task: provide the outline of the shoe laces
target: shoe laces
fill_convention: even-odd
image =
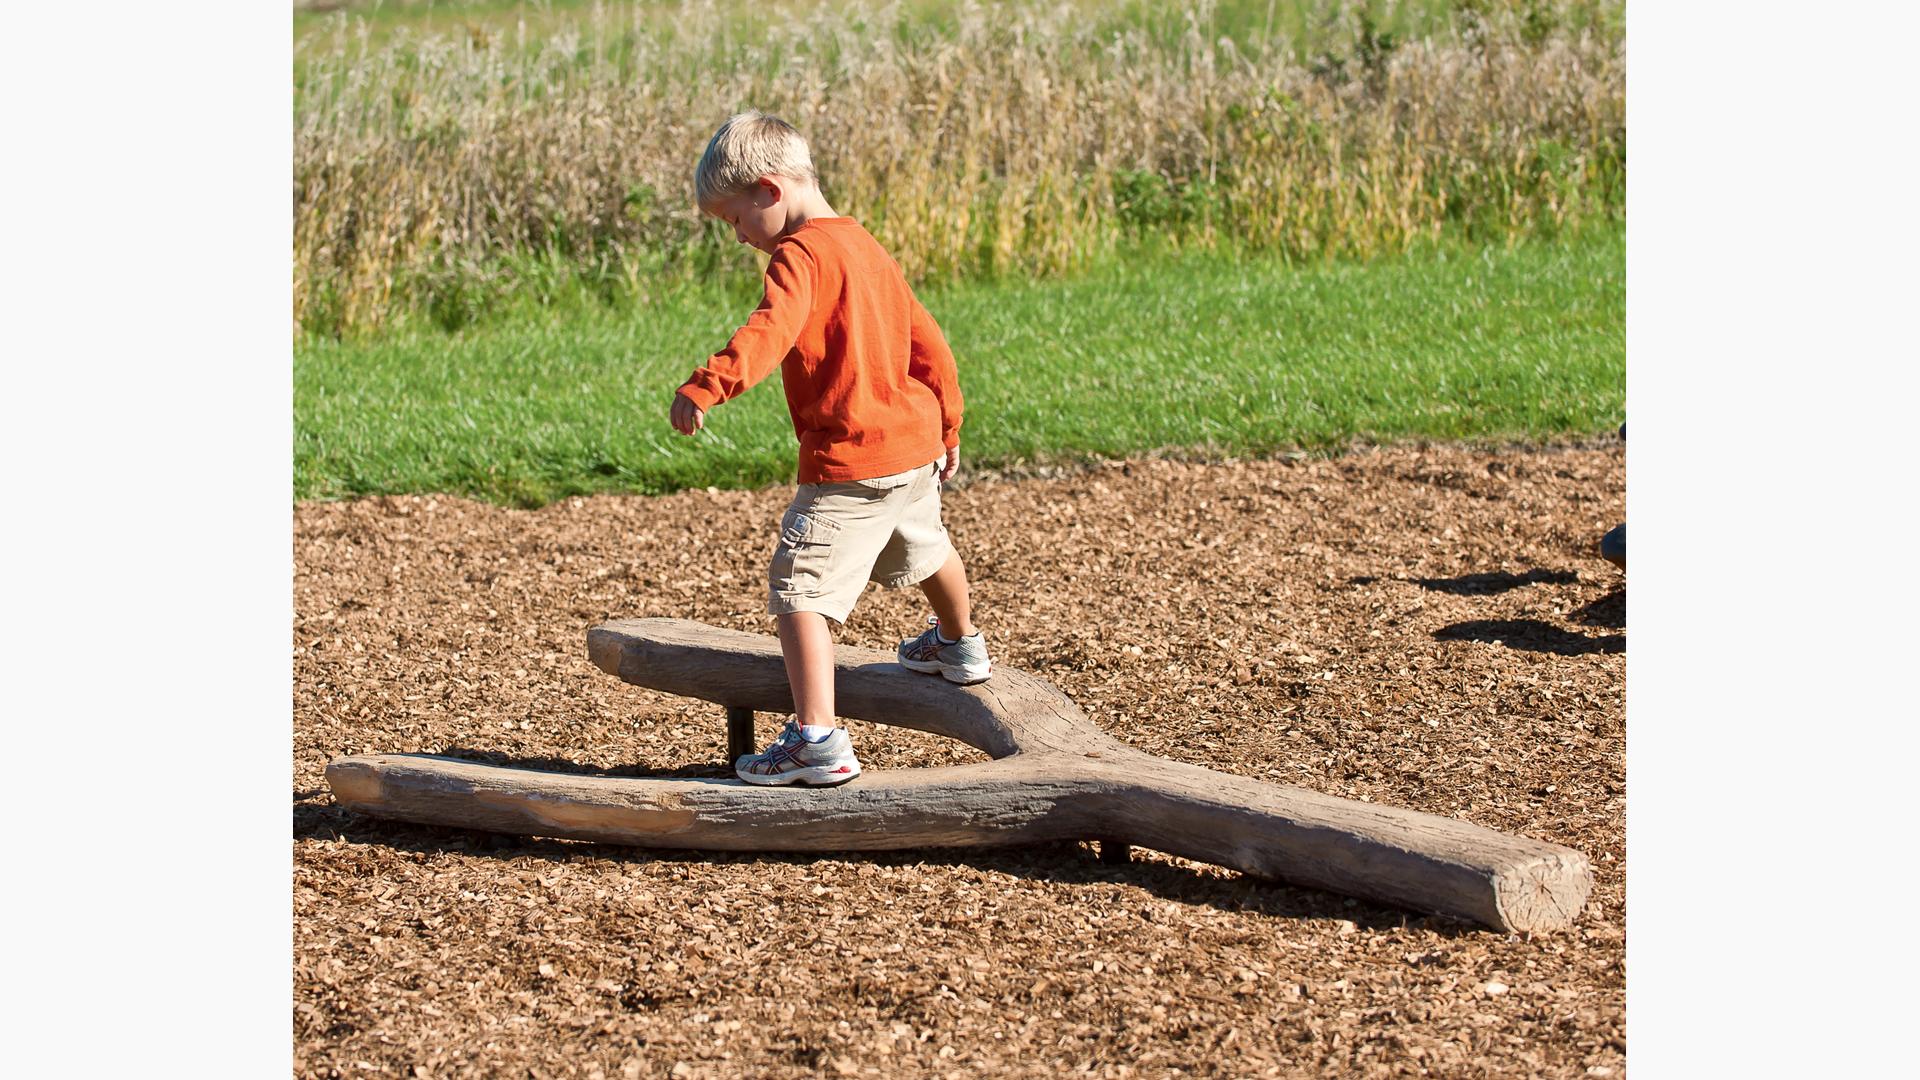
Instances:
[[[938,634],[938,616],[928,618],[929,628],[916,637],[908,646],[909,651],[915,652],[930,649],[937,650],[943,646]]]
[[[762,751],[762,755],[770,754],[783,747],[806,742],[796,718],[789,717],[777,737]]]

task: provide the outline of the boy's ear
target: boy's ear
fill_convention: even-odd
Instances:
[[[771,176],[762,176],[757,182],[757,190],[767,201],[769,205],[777,204],[783,196],[784,192],[779,178]]]

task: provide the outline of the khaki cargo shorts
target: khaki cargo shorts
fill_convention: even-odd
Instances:
[[[811,610],[843,623],[869,580],[890,588],[914,585],[938,571],[953,549],[940,516],[938,473],[941,461],[899,474],[858,481],[801,485],[782,519],[780,536],[769,567],[769,613],[778,615]]]

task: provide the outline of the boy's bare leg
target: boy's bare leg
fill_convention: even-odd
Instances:
[[[941,632],[951,641],[977,632],[971,621],[969,590],[963,564],[957,552],[951,552],[942,567],[934,574],[919,583],[940,622]]]
[[[834,677],[834,645],[826,617],[817,612],[801,611],[777,616],[778,634],[792,693],[798,723],[802,725],[834,726],[835,722]]]

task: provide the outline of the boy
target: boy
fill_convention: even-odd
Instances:
[[[972,623],[965,569],[940,520],[939,487],[958,470],[962,401],[954,360],[936,323],[914,297],[899,267],[855,220],[838,216],[820,192],[807,145],[791,125],[750,110],[728,119],[711,139],[695,173],[700,210],[733,226],[738,240],[770,255],[762,302],[724,348],[679,387],[670,410],[671,425],[684,436],[702,429],[708,410],[750,388],[779,366],[799,443],[798,492],[785,514],[769,572],[769,613],[775,616],[796,712],[766,751],[738,759],[735,774],[751,784],[839,784],[857,777],[862,769],[835,714],[833,641],[827,619],[843,622],[869,579],[891,588],[919,584],[935,614],[930,629],[897,648],[901,664],[964,684],[987,680],[991,668],[983,636]]]

